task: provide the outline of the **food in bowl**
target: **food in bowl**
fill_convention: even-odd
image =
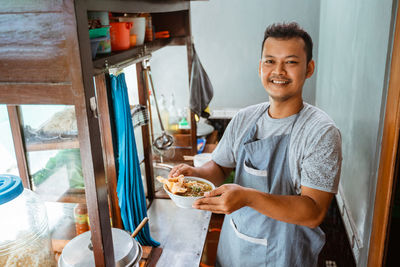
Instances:
[[[179,175],[181,176],[166,179],[166,178],[159,176],[157,178],[158,181],[166,185],[169,191],[174,194],[183,196],[196,197],[203,196],[205,192],[210,191],[214,188],[207,182],[190,179],[185,179],[183,175]]]
[[[185,177],[182,174],[181,176],[169,178],[167,179],[158,175],[157,180],[164,184],[164,189],[170,197],[175,204],[179,207],[186,208],[192,208],[192,204],[198,199],[203,197],[205,192],[215,189],[215,186],[210,182],[202,178],[194,177],[189,176]]]

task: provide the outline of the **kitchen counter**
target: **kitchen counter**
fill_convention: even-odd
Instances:
[[[177,207],[170,199],[154,199],[148,211],[150,231],[153,238],[160,243],[163,250],[160,258],[157,263],[157,267],[168,267],[172,266],[177,267],[184,267],[199,266],[211,216],[211,212],[192,209],[185,209]]]

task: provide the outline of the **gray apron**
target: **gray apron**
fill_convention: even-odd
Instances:
[[[319,227],[312,229],[308,227],[282,222],[268,217],[249,207],[244,207],[225,217],[218,246],[217,259],[217,266],[229,267],[238,266],[272,266],[283,267],[288,266],[292,267],[299,266],[311,267],[317,265],[318,256],[325,242],[325,235]],[[260,140],[256,139],[256,127],[257,119],[240,145],[236,169],[235,183],[245,187],[252,188],[271,194],[284,195],[297,195],[290,175],[288,151],[291,132],[299,115],[297,115],[293,123],[289,134],[278,136],[273,136]],[[265,115],[265,110],[260,117]]]

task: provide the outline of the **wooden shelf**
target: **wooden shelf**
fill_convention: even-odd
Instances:
[[[142,13],[165,12],[171,12],[185,10],[189,10],[190,6],[189,1],[184,0],[150,1],[114,0],[115,1],[103,0],[85,0],[87,1],[82,1],[85,5],[86,9],[90,11],[104,11],[124,13]]]
[[[79,142],[77,138],[75,139],[61,140],[45,142],[37,143],[30,143],[26,144],[26,151],[29,152],[35,151],[52,150],[68,149],[79,148]]]
[[[129,60],[135,60],[140,61],[148,56],[152,53],[166,46],[177,45],[186,45],[187,37],[183,36],[184,37],[174,37],[162,39],[157,39],[151,42],[146,43],[143,45],[134,47],[130,49],[122,51],[114,52],[107,54],[98,55],[93,61],[93,67],[96,73],[102,72],[106,66],[106,62],[110,66],[121,64]]]
[[[85,189],[75,189],[71,188],[66,192],[57,200],[58,202],[69,203],[79,203],[86,204],[86,202]]]

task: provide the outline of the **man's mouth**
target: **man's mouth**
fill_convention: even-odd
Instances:
[[[269,81],[270,82],[274,84],[280,85],[284,85],[289,83],[292,81],[289,79],[282,79],[270,78]]]

